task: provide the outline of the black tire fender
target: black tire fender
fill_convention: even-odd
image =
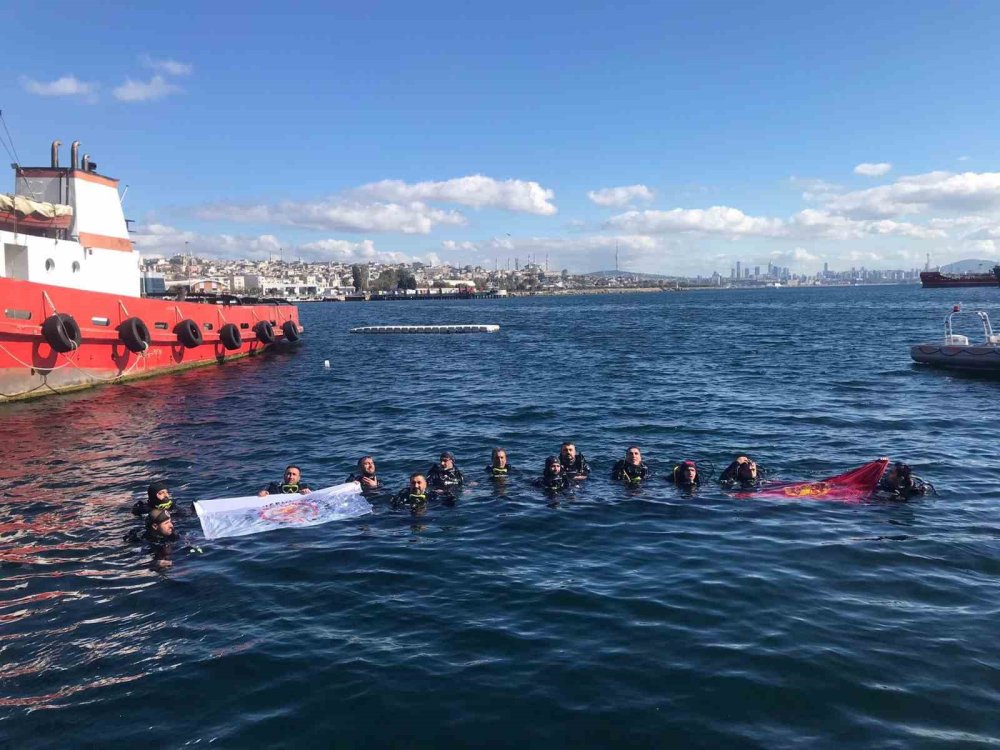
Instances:
[[[236,350],[241,348],[242,344],[242,337],[239,327],[232,323],[228,323],[223,325],[219,332],[219,339],[227,350]]]
[[[149,329],[143,321],[137,317],[129,317],[118,326],[119,340],[123,343],[128,350],[134,353],[140,353],[147,350],[151,342],[151,337]]]
[[[77,349],[82,339],[80,327],[71,315],[58,313],[50,316],[44,320],[41,327],[43,337],[53,350],[59,353],[66,353]]]
[[[203,343],[203,335],[201,330],[197,323],[190,319],[186,319],[181,321],[175,326],[174,331],[177,336],[178,341],[186,348],[195,348],[199,346]]]
[[[289,320],[282,324],[282,332],[287,340],[290,342],[294,342],[300,340],[300,335],[297,324],[293,320]]]
[[[254,330],[257,340],[266,345],[271,344],[275,341],[275,335],[272,324],[268,321],[264,320],[259,322],[254,326]]]

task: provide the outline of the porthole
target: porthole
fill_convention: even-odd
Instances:
[[[81,266],[79,262],[80,261],[73,261],[72,266],[72,272],[77,274],[80,270]]]
[[[45,260],[45,267],[46,271],[50,272],[54,270],[55,264],[53,259],[50,258]]]

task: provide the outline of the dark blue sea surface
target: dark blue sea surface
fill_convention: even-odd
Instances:
[[[987,307],[1000,322],[1000,291],[880,287],[638,294],[478,301],[302,305],[305,339],[299,349],[188,373],[0,407],[0,747],[416,747],[948,748],[1000,746],[1000,471],[999,380],[922,369],[909,361],[909,345],[942,336],[942,319],[954,301]],[[204,553],[175,555],[162,571],[121,539],[137,523],[128,510],[152,479],[166,479],[180,501],[242,495],[280,477],[286,462],[297,461],[314,487],[342,482],[361,455],[371,453],[391,490],[403,487],[408,473],[428,467],[447,448],[473,483],[452,506],[433,502],[420,516],[377,500],[371,517],[207,542],[190,516],[179,527]],[[751,452],[777,479],[824,478],[884,455],[907,462],[939,492],[906,503],[737,500],[711,483],[686,496],[663,479],[678,460],[692,458],[717,475],[740,452]],[[564,439],[574,440],[596,472],[578,493],[552,501],[529,484]],[[352,325],[497,322],[500,334],[468,336],[361,336],[348,334]],[[608,481],[611,466],[635,442],[658,475],[633,493]],[[492,446],[503,445],[522,474],[500,488],[483,480]]]

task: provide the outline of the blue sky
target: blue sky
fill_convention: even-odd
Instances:
[[[46,164],[50,140],[80,140],[101,171],[130,185],[125,205],[142,252],[257,257],[279,252],[312,260],[419,259],[501,266],[530,258],[579,272],[613,267],[615,246],[628,270],[680,274],[728,273],[735,261],[813,271],[821,267],[908,268],[969,257],[1000,257],[998,3],[759,3],[508,4],[486,7],[468,3],[266,4],[255,3],[94,5],[55,2],[43,14],[22,4],[6,10],[0,103],[22,165]]]

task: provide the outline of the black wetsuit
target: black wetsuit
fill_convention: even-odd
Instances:
[[[561,453],[559,458],[563,473],[568,479],[586,479],[589,475],[591,470],[583,454],[578,453],[573,461],[568,461]]]
[[[430,494],[426,491],[422,494],[414,494],[408,486],[393,496],[392,501],[393,505],[397,507],[402,506],[417,507],[425,504],[429,498]]]
[[[697,487],[700,483],[700,472],[696,474],[694,481],[689,481],[686,475],[686,472],[682,466],[679,465],[674,468],[669,477],[669,481],[679,487],[686,488],[692,488]]]
[[[542,477],[534,481],[537,486],[550,494],[564,491],[571,486],[571,479],[561,472],[556,474],[546,470]]]
[[[897,476],[895,477],[883,476],[877,488],[877,494],[883,498],[898,500],[906,500],[913,496],[926,495],[930,489],[928,484],[918,477],[911,475],[906,478]]]
[[[649,474],[648,466],[642,461],[637,467],[623,459],[617,462],[613,468],[611,474],[612,481],[620,481],[624,480],[629,485],[634,486],[639,484],[646,479]]]
[[[355,474],[353,473],[344,481],[349,482],[357,482],[361,483],[361,478],[364,477],[375,480],[376,484],[375,487],[369,487],[362,483],[361,486],[361,490],[363,494],[373,494],[379,492],[382,488],[381,480],[374,474],[369,474],[362,472]]]
[[[288,484],[280,482],[272,482],[263,489],[269,494],[294,494],[299,493],[304,489],[312,490],[306,483],[301,482],[297,484]]]
[[[147,515],[157,508],[169,511],[172,517],[176,518],[185,516],[186,514],[172,498],[165,504],[157,500],[149,501],[139,501],[134,504],[132,508],[133,515],[140,517]]]
[[[757,476],[754,478],[747,476],[740,477],[740,469],[744,465],[734,461],[720,474],[719,482],[727,488],[745,490],[752,490],[758,488],[763,481],[763,471],[758,465]]]
[[[169,537],[150,527],[140,529],[133,529],[129,531],[125,538],[126,543],[133,544],[147,544],[151,546],[162,546],[175,543],[179,541],[180,537],[175,530]]]
[[[175,531],[169,535],[162,534],[150,525],[142,529],[131,529],[125,537],[125,543],[132,545],[141,545],[151,552],[155,561],[166,560],[175,549],[194,551],[201,551],[183,543],[182,537]]]
[[[491,465],[486,467],[485,470],[489,477],[494,480],[502,480],[507,478],[514,473],[513,466],[512,468],[509,464],[504,467],[495,467]]]
[[[457,488],[464,484],[464,478],[460,470],[454,466],[446,470],[441,468],[440,464],[435,464],[427,472],[426,477],[429,488],[437,490],[449,490]]]

